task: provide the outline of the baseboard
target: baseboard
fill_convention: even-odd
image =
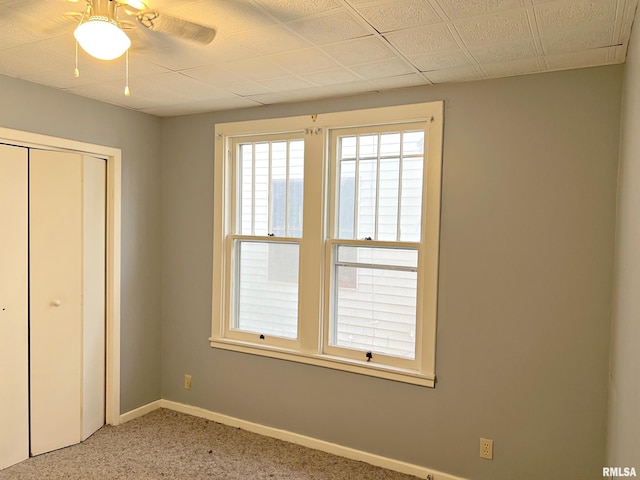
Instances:
[[[161,404],[162,400],[157,400],[125,413],[120,416],[120,422],[121,424],[142,416],[155,410],[162,408]]]
[[[202,408],[162,399],[148,404],[121,415],[120,419],[122,424],[160,408],[164,408],[202,418],[233,427],[307,447],[354,460],[361,461],[376,466],[430,480],[466,480],[466,479],[425,467],[404,462],[332,443],[284,430],[266,426],[207,410]]]
[[[197,407],[166,400],[160,400],[160,407],[203,418],[216,422],[266,436],[282,440],[329,453],[354,460],[361,461],[373,465],[426,479],[437,480],[465,480],[465,479],[442,472],[362,451],[291,432],[250,422]]]

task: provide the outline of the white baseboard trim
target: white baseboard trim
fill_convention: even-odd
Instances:
[[[425,467],[404,462],[302,435],[288,431],[266,426],[207,410],[202,408],[162,399],[151,403],[121,415],[121,423],[134,419],[159,408],[164,408],[206,419],[219,423],[303,446],[376,466],[430,480],[465,480],[467,479]]]
[[[122,424],[151,412],[160,408],[162,400],[157,400],[125,413],[120,416],[120,423]]]

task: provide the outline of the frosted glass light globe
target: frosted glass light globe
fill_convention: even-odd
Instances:
[[[105,17],[92,16],[85,22],[78,26],[74,32],[74,36],[80,45],[89,55],[102,60],[112,60],[119,57],[124,54],[131,45],[131,41],[124,31],[113,21]]]

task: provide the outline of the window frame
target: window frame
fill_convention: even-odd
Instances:
[[[325,367],[429,387],[435,387],[435,365],[437,301],[444,101],[272,119],[215,124],[212,313],[212,333],[209,343],[212,347]],[[422,345],[416,341],[416,361],[412,366],[385,364],[348,357],[325,347],[326,317],[329,307],[330,256],[334,245],[346,241],[331,238],[331,208],[335,208],[334,194],[329,188],[334,168],[330,166],[331,131],[350,127],[375,126],[426,122],[425,141],[425,167],[423,177],[423,221],[422,242],[424,250],[421,266],[418,270],[418,284],[424,288],[416,334]],[[233,264],[232,257],[227,255],[233,219],[230,211],[234,186],[230,147],[231,139],[246,136],[254,137],[265,134],[303,134],[305,145],[303,221],[303,237],[298,239],[300,251],[298,323],[298,337],[295,342],[274,343],[257,341],[229,335],[229,312],[232,302],[232,285],[229,281]],[[399,246],[397,242],[389,242],[394,246]]]

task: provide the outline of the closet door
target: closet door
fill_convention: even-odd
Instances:
[[[32,150],[30,156],[30,328],[31,394],[31,454],[35,455],[78,443],[92,432],[89,424],[101,426],[104,422],[104,228],[105,218],[104,203],[91,201],[91,195],[97,191],[104,196],[104,178],[85,165],[85,159],[81,154]],[[91,385],[99,385],[99,391],[95,392]],[[94,224],[103,226],[95,232]],[[91,222],[85,224],[85,218],[90,218]]]
[[[27,188],[28,164],[28,149],[0,144],[0,324],[0,470],[26,459],[29,454],[28,377],[28,261],[27,255],[28,235],[28,192]]]
[[[83,393],[82,441],[86,439],[105,424],[105,405],[106,387],[105,380],[106,358],[106,225],[106,161],[84,155],[83,160],[83,319]]]

